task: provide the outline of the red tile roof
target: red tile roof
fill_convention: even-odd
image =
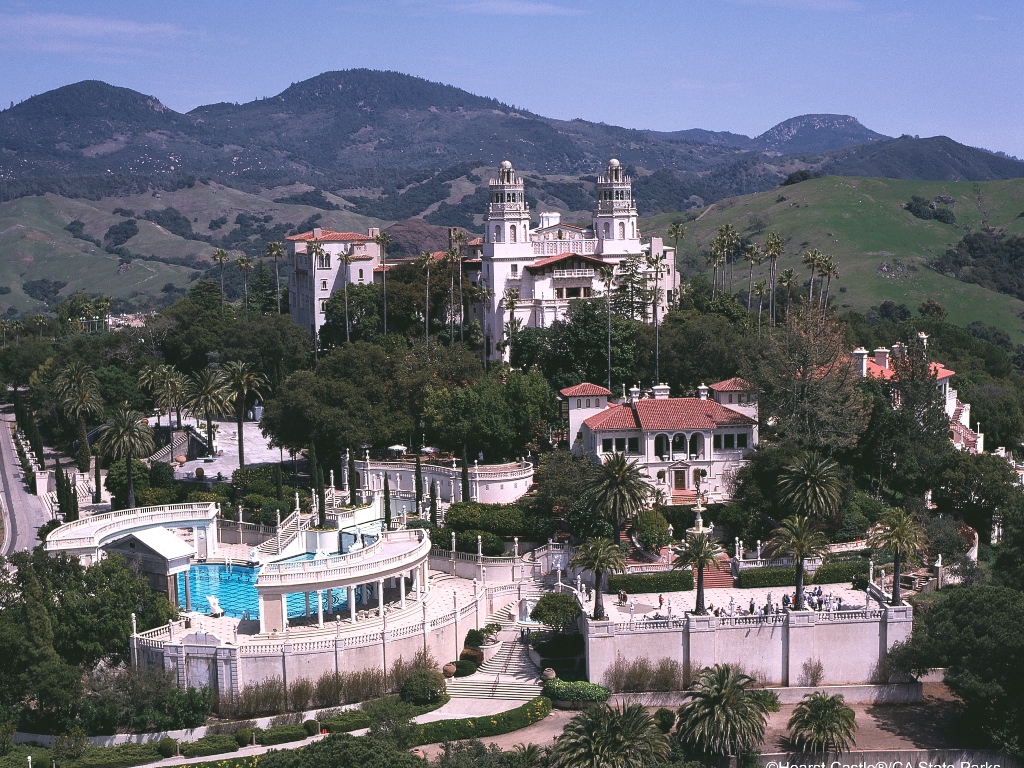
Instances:
[[[639,428],[635,413],[630,406],[617,404],[608,407],[600,413],[588,418],[583,422],[592,430],[598,431],[613,430],[635,430]]]
[[[668,399],[643,399],[636,402],[636,409],[642,429],[646,431],[667,430],[711,429],[717,426],[728,425],[754,425],[754,420],[737,412],[724,407],[713,400],[702,400],[698,398],[670,398]]]
[[[471,247],[474,246],[482,246],[484,241],[482,237],[477,237],[467,241],[466,245]]]
[[[608,389],[588,382],[586,382],[566,388],[560,390],[560,394],[564,395],[568,397],[608,396],[613,395]]]
[[[753,385],[739,377],[734,377],[729,379],[711,384],[709,388],[714,391],[749,391],[754,389]]]
[[[877,364],[873,358],[869,357],[867,360],[867,375],[874,378],[880,378],[884,380],[889,380],[895,374],[895,370],[891,363],[891,358],[889,367],[883,368]],[[930,362],[930,369],[939,381],[949,378],[955,375],[955,371],[947,368],[941,364],[936,362]]]
[[[533,270],[538,268],[542,268],[570,258],[575,258],[590,262],[598,266],[604,266],[605,262],[600,259],[585,255],[566,252],[539,260],[527,266],[527,269]]]
[[[374,239],[367,235],[348,232],[336,232],[329,230],[322,230],[319,238],[314,238],[312,231],[286,237],[287,241],[306,242],[310,242],[315,239],[321,242],[370,242]]]

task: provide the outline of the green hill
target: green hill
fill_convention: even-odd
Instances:
[[[1024,234],[1024,179],[986,182],[926,182],[871,178],[823,177],[757,194],[725,199],[699,212],[689,212],[685,240],[680,243],[680,268],[691,271],[705,271],[704,255],[719,226],[728,222],[742,234],[762,243],[769,230],[781,233],[787,242],[787,254],[778,269],[793,268],[806,279],[808,272],[800,263],[800,254],[813,247],[834,256],[841,272],[830,288],[838,308],[863,311],[888,299],[915,309],[928,296],[945,305],[953,322],[964,325],[976,319],[1006,330],[1016,342],[1024,341],[1023,301],[939,274],[926,266],[927,262],[956,244],[966,233],[986,227],[1003,228],[1009,234]],[[916,218],[900,206],[916,195],[932,200],[940,195],[951,199],[956,225]],[[684,217],[678,213],[653,217],[644,221],[644,233],[664,234],[671,222]],[[747,266],[737,264],[734,291],[746,290]],[[767,277],[767,264],[755,269],[755,280]]]

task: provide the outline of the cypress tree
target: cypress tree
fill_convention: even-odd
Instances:
[[[389,481],[387,471],[384,474],[384,484],[383,488],[384,498],[384,510],[383,508],[384,523],[385,531],[390,530],[392,514],[391,505],[391,497]]]
[[[66,493],[66,487],[64,472],[59,460],[57,458],[55,466],[54,478],[55,482],[55,489],[57,500],[57,508],[59,513],[65,516],[66,521],[70,512],[69,504]]]
[[[430,493],[430,523],[432,528],[436,529],[438,525],[438,502],[437,495],[438,491],[436,482],[431,484]]]
[[[101,472],[102,458],[98,453],[95,460],[94,475],[94,481],[93,504],[100,504],[102,501],[102,492],[101,488],[102,480]]]
[[[462,454],[462,469],[461,473],[462,497],[462,501],[467,502],[471,500],[467,452],[464,444]]]
[[[70,494],[71,504],[71,518],[65,518],[66,521],[71,521],[78,520],[80,515],[79,504],[79,500],[76,487],[72,486]]]
[[[423,481],[420,455],[418,452],[416,456],[415,473],[415,492],[417,505],[421,504],[423,500]]]
[[[276,499],[280,501],[283,500],[283,471],[279,463],[275,468]]]
[[[90,466],[90,451],[87,433],[84,418],[78,420],[78,444],[76,452],[76,463],[80,472],[88,474]]]

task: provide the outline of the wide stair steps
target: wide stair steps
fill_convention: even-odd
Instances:
[[[729,557],[724,553],[719,556],[717,563],[713,566],[704,570],[704,585],[705,589],[725,588],[734,588],[734,583],[731,571],[731,566]],[[696,572],[694,575],[696,579]]]

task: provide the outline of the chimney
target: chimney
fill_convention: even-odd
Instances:
[[[925,351],[927,351],[928,340],[929,336],[924,332],[919,332],[918,337]]]
[[[376,227],[369,227],[368,230],[368,235],[371,239],[377,237],[380,233],[380,229]]]
[[[902,361],[906,359],[906,345],[901,342],[897,342],[893,344],[892,353],[893,360],[898,360]]]
[[[707,400],[709,393],[709,388],[703,383],[697,388],[699,400]]]
[[[659,400],[669,399],[670,389],[668,385],[663,383],[660,383],[652,388],[654,399]]]
[[[889,367],[889,350],[886,348],[880,347],[874,350],[874,356],[876,365],[886,371]]]
[[[636,384],[629,389],[630,402],[636,403],[640,398],[641,390],[638,384]]]
[[[323,230],[318,227],[314,227],[313,231],[313,239],[320,239],[322,236]]]
[[[853,350],[852,355],[855,367],[858,373],[862,378],[867,376],[867,365],[868,351],[862,347],[858,347],[857,349]]]

